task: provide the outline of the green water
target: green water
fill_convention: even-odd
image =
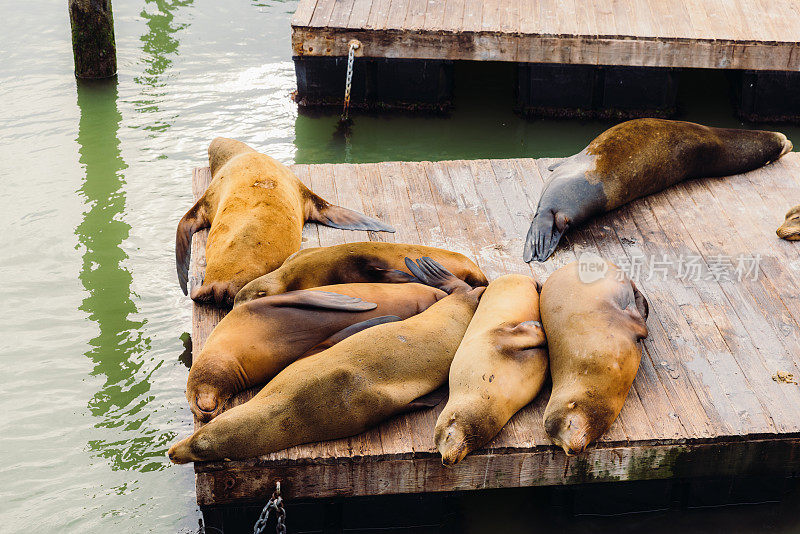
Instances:
[[[578,150],[610,123],[526,121],[511,114],[511,68],[489,65],[457,71],[457,110],[449,117],[357,116],[350,147],[332,139],[336,116],[299,116],[289,96],[295,85],[289,42],[289,21],[295,1],[132,0],[114,3],[119,72],[116,82],[75,83],[66,2],[34,0],[3,9],[3,31],[0,37],[0,173],[3,181],[0,334],[0,412],[0,532],[196,532],[198,523],[192,468],[168,464],[164,452],[174,439],[191,431],[191,416],[183,396],[186,377],[184,334],[190,327],[190,302],[181,294],[176,281],[173,252],[175,224],[191,203],[190,170],[204,163],[207,142],[217,134],[241,139],[287,163],[566,155]],[[726,99],[719,96],[723,81],[720,75],[692,74],[682,97],[684,117],[717,125],[735,125]],[[480,502],[470,506],[477,532],[481,530]],[[790,136],[800,140],[800,129],[782,128]]]

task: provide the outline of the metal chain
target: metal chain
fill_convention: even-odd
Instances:
[[[285,523],[286,519],[286,512],[283,506],[283,500],[281,496],[280,481],[276,482],[276,488],[272,495],[263,509],[257,521],[254,526],[253,534],[264,534],[269,516],[271,510],[275,510],[277,523],[276,526],[276,534],[286,534],[287,531]]]
[[[343,110],[341,118],[341,122],[347,121],[349,117],[349,110],[352,80],[355,52],[361,45],[359,41],[354,39],[349,42],[348,58],[345,88],[345,92]]]

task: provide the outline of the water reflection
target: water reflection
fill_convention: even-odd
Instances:
[[[84,354],[95,363],[91,374],[105,376],[105,383],[88,402],[89,411],[100,420],[94,426],[138,430],[139,437],[130,440],[122,437],[113,440],[97,439],[89,442],[90,449],[109,459],[113,468],[138,468],[153,454],[147,452],[154,431],[141,428],[148,416],[141,409],[153,398],[149,396],[151,371],[144,376],[138,374],[143,364],[142,356],[150,347],[150,340],[142,331],[145,321],[133,319],[138,311],[131,297],[131,273],[122,263],[129,258],[120,245],[129,236],[130,226],[123,219],[126,201],[123,189],[126,164],[121,156],[118,132],[122,117],[117,107],[117,80],[79,82],[77,89],[80,117],[77,141],[85,174],[80,192],[88,208],[75,232],[84,251],[79,277],[87,293],[80,307],[99,328],[99,334],[89,341],[90,349]]]
[[[134,78],[135,82],[145,87],[142,92],[143,98],[133,101],[137,111],[144,113],[159,112],[158,103],[164,100],[166,94],[165,87],[166,83],[162,80],[162,76],[173,63],[171,56],[178,53],[179,42],[175,37],[176,32],[188,28],[189,22],[175,23],[174,11],[179,8],[193,5],[193,0],[146,0],[144,8],[139,15],[147,22],[148,31],[139,39],[143,42],[143,62],[147,64],[142,74]],[[155,132],[165,131],[171,124],[161,114],[141,128]]]

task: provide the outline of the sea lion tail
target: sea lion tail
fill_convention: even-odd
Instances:
[[[304,192],[307,198],[306,207],[306,219],[334,228],[348,230],[380,231],[393,233],[396,231],[393,227],[378,220],[357,212],[328,202],[305,187]]]
[[[553,212],[538,213],[535,215],[530,227],[526,238],[523,256],[525,262],[537,261],[544,262],[552,255],[569,225],[566,221],[566,218],[558,214],[554,217]],[[561,222],[561,228],[558,227]]]
[[[449,294],[455,292],[466,292],[472,290],[471,286],[451,273],[440,264],[428,256],[420,258],[415,262],[406,256],[405,261],[406,266],[416,278],[425,284],[443,290]]]
[[[210,226],[210,222],[205,212],[203,198],[200,198],[195,204],[179,221],[176,233],[176,245],[175,249],[176,257],[176,266],[179,283],[184,295],[188,294],[188,273],[190,260],[191,244],[192,235],[199,230]]]

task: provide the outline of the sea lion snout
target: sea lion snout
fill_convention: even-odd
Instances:
[[[192,411],[199,420],[203,422],[208,422],[219,414],[224,407],[225,402],[220,402],[220,397],[218,392],[214,391],[200,391],[195,394],[194,401],[191,406]]]
[[[574,409],[574,403],[570,403],[573,407],[566,411],[550,415],[545,421],[545,430],[555,445],[562,447],[567,456],[575,455],[584,451],[591,440],[590,432],[591,426],[587,417],[580,411]]]
[[[456,423],[456,413],[450,417],[449,424],[442,426],[437,425],[435,439],[436,446],[440,453],[442,458],[442,464],[447,467],[453,466],[464,458],[468,452],[467,441],[462,426]]]
[[[792,241],[796,240],[800,240],[800,204],[790,210],[786,215],[786,219],[776,232],[780,238]]]

